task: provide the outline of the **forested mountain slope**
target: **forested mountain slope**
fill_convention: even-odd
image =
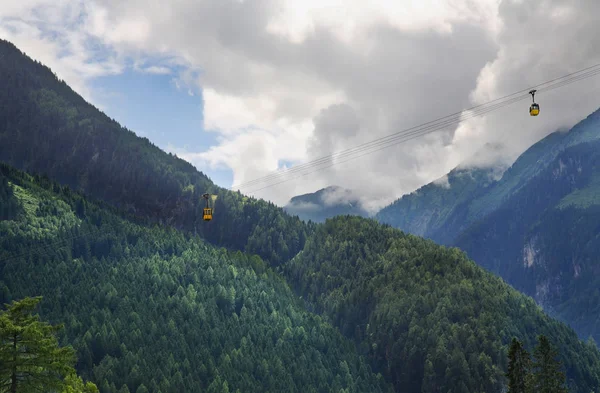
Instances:
[[[283,391],[319,392],[324,391],[365,392],[390,391],[381,377],[376,376],[350,343],[327,322],[307,312],[288,287],[259,257],[216,249],[197,238],[175,230],[134,224],[51,181],[31,177],[1,164],[0,195],[11,201],[10,220],[0,220],[0,302],[43,294],[42,314],[54,322],[65,322],[64,342],[73,343],[78,352],[78,371],[105,392],[144,391],[268,392]],[[325,313],[348,338],[355,340],[373,367],[395,383],[397,392],[476,391],[495,392],[503,388],[507,341],[515,335],[533,347],[536,334],[547,334],[560,349],[573,392],[588,392],[600,383],[600,354],[595,346],[579,342],[571,330],[541,313],[531,300],[479,268],[454,249],[445,248],[366,219],[339,217],[319,226],[299,256],[284,267],[285,274],[309,302]]]
[[[331,318],[346,336],[354,338],[363,352],[370,357],[376,370],[384,373],[394,384],[397,391],[414,392],[501,392],[505,381],[503,375],[506,370],[506,346],[514,335],[522,340],[532,349],[537,334],[545,334],[558,346],[566,369],[571,392],[595,392],[600,385],[600,354],[594,343],[587,344],[580,341],[572,329],[544,314],[532,299],[521,294],[500,279],[482,269],[457,249],[450,249],[370,220],[354,217],[337,217],[320,226],[300,254],[285,266],[286,275],[300,293]]]
[[[439,199],[435,195],[452,193],[456,195],[474,188],[456,183],[448,190],[432,185],[426,186],[427,192],[405,198],[380,212],[378,219],[411,231],[420,218],[427,217],[431,210],[450,210],[446,218],[429,227],[423,235],[441,243],[459,247],[480,265],[500,275],[518,289],[534,297],[548,312],[573,326],[582,337],[593,335],[596,340],[600,339],[600,300],[599,283],[595,278],[600,270],[597,256],[600,249],[598,210],[600,206],[600,156],[598,152],[600,145],[600,109],[566,132],[556,132],[533,145],[505,172],[500,180],[472,194],[458,203]],[[413,199],[411,206],[404,202]]]
[[[55,183],[34,178],[0,164],[0,195],[11,202],[8,214],[13,219],[0,221],[0,303],[42,294],[41,315],[55,323],[66,323],[62,342],[73,344],[78,353],[78,372],[97,384],[102,393],[145,392],[389,392],[390,388],[357,354],[354,346],[329,324],[305,310],[283,280],[258,257],[214,248],[197,238],[170,229],[144,227],[125,220]]]
[[[600,339],[600,282],[599,278],[600,226],[600,141],[573,146],[562,152],[548,167],[510,198],[495,211],[460,235],[455,244],[463,249],[483,266],[503,277],[517,288],[532,296],[552,314],[569,323],[584,337],[593,335],[596,340]]]
[[[446,185],[438,181],[425,185],[414,192],[406,195],[380,210],[374,217],[379,221],[418,236],[433,237],[437,240],[449,237],[441,229],[448,227],[450,219],[467,206],[474,196],[482,193],[494,182],[492,170],[472,169],[464,169],[456,168],[447,175],[447,181]],[[452,222],[458,225],[466,225],[462,222]]]
[[[138,215],[197,233],[214,244],[255,253],[275,264],[289,259],[301,249],[311,229],[298,218],[285,214],[283,210],[270,203],[241,195],[216,186],[203,174],[187,162],[161,150],[145,138],[138,137],[88,103],[65,83],[57,79],[50,69],[26,56],[9,42],[0,40],[0,160],[23,170],[47,174],[51,178]],[[214,220],[209,223],[202,222],[203,201],[201,195],[206,192],[218,194]]]

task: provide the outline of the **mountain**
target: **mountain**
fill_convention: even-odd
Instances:
[[[440,199],[437,195],[450,193],[432,185],[425,186],[420,197],[407,197],[384,209],[377,215],[378,219],[410,232],[418,222],[419,215],[426,216],[433,210],[449,211],[443,219],[430,226],[421,234],[438,242],[459,247],[482,266],[500,275],[516,288],[533,297],[551,314],[570,324],[584,337],[591,335],[600,340],[600,316],[598,282],[594,279],[598,270],[596,251],[600,248],[598,220],[600,165],[600,157],[597,152],[600,145],[600,109],[566,132],[555,132],[534,145],[521,155],[499,180],[483,187],[456,184],[455,195],[462,195],[476,188],[469,196],[449,203]],[[411,205],[419,208],[410,210]]]
[[[290,215],[294,215],[305,221],[311,221],[321,223],[328,219],[340,215],[355,215],[364,217],[368,217],[369,213],[361,206],[360,199],[350,190],[335,186],[331,186],[312,193],[305,194],[293,197],[283,209]]]
[[[469,169],[455,168],[446,176],[420,188],[414,192],[405,196],[379,211],[375,216],[377,220],[416,235],[434,238],[438,241],[446,238],[444,230],[457,211],[462,211],[475,195],[482,193],[494,182],[495,171],[491,169]]]
[[[61,341],[71,343],[77,351],[78,371],[97,385],[102,393],[144,392],[342,392],[391,392],[390,386],[371,370],[366,360],[358,355],[354,345],[323,319],[307,311],[283,280],[258,257],[214,248],[200,239],[169,228],[137,225],[58,184],[24,174],[1,164],[0,169],[0,196],[11,201],[10,220],[0,220],[0,302],[5,303],[28,296],[42,295],[41,315],[54,323],[65,323],[65,329]]]
[[[467,227],[496,209],[506,200],[551,163],[559,153],[572,146],[595,141],[600,138],[598,127],[599,110],[592,114],[569,130],[560,130],[550,134],[529,148],[507,169],[494,167],[484,169],[468,167],[464,165],[451,171],[447,176],[448,182],[435,181],[422,187],[413,193],[406,195],[380,210],[375,216],[378,221],[389,224],[399,229],[430,238],[439,243],[450,245]],[[502,176],[498,179],[498,173],[502,171]]]
[[[597,253],[600,249],[599,224],[600,201],[598,197],[600,173],[600,140],[571,147],[562,152],[547,168],[531,180],[489,215],[474,224],[456,239],[455,244],[466,251],[483,266],[499,274],[523,292],[532,295],[550,313],[571,324],[584,338],[592,334],[596,340],[600,337],[600,306]]]
[[[298,252],[312,229],[298,218],[290,216],[273,204],[245,196],[214,185],[210,179],[187,162],[161,150],[147,139],[139,137],[88,103],[65,83],[59,80],[50,69],[28,57],[11,43],[0,39],[0,160],[22,170],[45,174],[50,178],[141,217],[201,235],[213,244],[257,254],[271,263],[278,264],[290,258]],[[201,220],[204,201],[200,196],[206,192],[218,194],[213,221],[206,223]]]
[[[560,348],[561,360],[565,365],[571,392],[596,391],[600,385],[600,375],[597,366],[600,353],[594,343],[583,344],[572,329],[544,314],[532,299],[512,288],[499,278],[479,267],[457,248],[447,248],[371,220],[357,217],[335,217],[319,227],[302,252],[285,266],[286,275],[300,293],[326,315],[346,336],[354,339],[363,353],[371,359],[375,370],[381,372],[394,384],[397,392],[503,392],[507,345],[513,336],[518,337],[530,348],[535,344],[536,334],[546,334]]]
[[[600,385],[600,353],[594,344],[582,343],[571,329],[543,314],[533,302],[466,258],[462,253],[359,217],[336,217],[319,226],[300,254],[282,267],[284,275],[306,301],[300,300],[281,277],[256,256],[215,248],[196,237],[170,228],[137,224],[122,218],[116,210],[93,201],[43,177],[26,174],[0,164],[1,195],[11,202],[10,220],[0,220],[0,302],[42,294],[42,316],[54,323],[65,322],[65,332],[60,341],[72,343],[77,351],[79,374],[97,384],[101,392],[147,391],[250,392],[308,391],[391,392],[390,380],[397,392],[473,391],[500,392],[504,388],[507,342],[515,335],[531,348],[537,334],[546,334],[559,349],[572,392],[587,392]],[[323,318],[307,311],[307,306],[325,314]]]
[[[151,391],[247,392],[260,391],[355,392],[386,391],[391,383],[397,392],[424,393],[434,392],[503,391],[507,339],[514,335],[531,347],[534,335],[544,333],[559,346],[573,392],[588,392],[600,386],[600,354],[594,344],[580,342],[572,330],[543,314],[530,298],[522,296],[469,261],[461,254],[360,217],[335,217],[322,224],[306,223],[274,205],[216,187],[207,177],[186,162],[164,152],[113,121],[79,97],[45,67],[29,59],[8,43],[0,44],[0,159],[31,172],[30,176],[5,166],[6,181],[0,179],[3,219],[0,223],[0,301],[43,294],[42,313],[53,323],[65,322],[64,342],[72,342],[77,349],[81,375],[97,383],[102,392]],[[209,223],[201,222],[201,192],[219,193],[214,219]]]

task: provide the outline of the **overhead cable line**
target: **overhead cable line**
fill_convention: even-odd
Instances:
[[[411,130],[417,131],[430,130],[432,126],[446,126],[466,119],[461,117],[455,118],[448,119],[441,123],[435,124],[425,128],[420,128],[424,125],[437,122],[435,121],[426,123],[421,126],[414,127],[383,138],[380,138],[375,140],[345,151],[326,156],[308,163],[293,167],[282,173],[277,173],[260,178],[244,183],[243,188],[247,187],[253,183],[262,182],[291,173],[325,163],[335,157],[348,155],[348,153],[360,152],[360,149],[366,147],[368,148],[388,142],[410,134],[415,134]],[[569,80],[561,82],[557,87],[596,75],[600,73],[600,69],[596,69],[584,75],[579,75]],[[480,115],[489,112],[490,107],[483,107],[490,103],[502,99],[498,99],[475,107],[479,110],[471,111],[472,108],[459,112],[461,115],[465,112],[470,111],[475,115]],[[495,110],[504,106],[505,102],[509,104],[515,102],[512,98],[510,102],[506,101],[494,105]],[[501,98],[503,99],[519,93],[515,93]],[[543,88],[538,91],[545,91],[549,88]],[[241,184],[232,188],[240,188]],[[519,99],[524,99],[527,95],[525,95]]]
[[[440,130],[452,124],[485,114],[529,97],[528,93],[532,88],[536,88],[538,92],[549,91],[600,74],[600,63],[546,82],[537,85],[473,107],[440,118],[390,135],[367,142],[349,149],[328,155],[320,158],[294,167],[268,175],[231,187],[233,189],[247,188],[262,183],[278,179],[286,175],[317,167],[329,163],[335,158],[345,157],[357,153],[361,153],[356,158],[364,156],[364,151],[400,140],[404,142],[411,139],[415,136],[423,135]],[[255,192],[299,177],[294,178],[279,182],[251,191]],[[345,160],[328,166],[319,170],[328,168],[339,163],[348,162]],[[377,149],[366,153],[368,154],[382,149]],[[542,87],[551,83],[555,85]],[[393,143],[386,147],[398,145]],[[301,176],[316,172],[312,171]],[[404,140],[407,136],[411,138]]]

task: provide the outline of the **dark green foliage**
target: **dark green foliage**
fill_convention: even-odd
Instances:
[[[138,137],[88,103],[54,75],[50,69],[24,55],[10,43],[0,40],[0,145],[0,160],[26,171],[45,173],[53,179],[140,216],[196,233],[217,245],[258,254],[271,263],[278,264],[289,259],[301,249],[311,229],[296,217],[287,215],[275,205],[217,187],[204,175],[187,162],[161,150],[147,139]],[[214,220],[208,224],[202,221],[203,202],[201,195],[206,192],[218,194]]]
[[[0,220],[9,220],[17,217],[21,210],[18,202],[14,195],[13,189],[6,178],[0,170]]]
[[[561,370],[562,366],[558,358],[558,351],[553,347],[548,339],[545,335],[540,335],[534,353],[534,359],[533,364],[527,350],[523,347],[522,343],[515,338],[512,340],[508,356],[508,393],[567,393],[569,391],[565,385],[566,380],[564,372]]]
[[[507,373],[508,383],[508,393],[529,393],[528,386],[530,384],[531,364],[531,359],[529,354],[520,341],[515,338],[514,337],[509,348],[508,357],[508,369]]]
[[[66,385],[65,389],[60,393],[100,393],[97,387],[94,383],[90,382],[84,382],[81,377],[78,376],[74,373],[70,373],[65,379]]]
[[[538,393],[568,393],[565,383],[565,375],[561,370],[561,363],[557,360],[558,352],[550,343],[546,336],[540,335],[537,345],[534,352],[534,359],[532,372],[533,376],[532,381],[531,391]]]
[[[46,391],[50,389],[65,389],[66,385],[64,378],[73,373],[74,355],[73,349],[69,347],[59,347],[55,334],[62,326],[53,326],[39,320],[39,316],[31,315],[41,299],[39,296],[35,298],[26,298],[6,305],[6,310],[0,311],[0,393],[21,393],[37,391]]]
[[[474,225],[458,237],[456,245],[468,252],[470,257],[486,268],[500,275],[518,289],[536,298],[551,314],[569,323],[584,337],[592,335],[596,338],[600,337],[600,311],[596,296],[599,286],[597,256],[600,249],[600,242],[597,235],[599,229],[600,205],[594,204],[583,206],[575,196],[582,196],[582,190],[595,186],[596,179],[600,173],[600,141],[572,147],[559,154],[554,162],[532,179],[510,198],[496,211]]]
[[[40,313],[49,320],[64,322],[65,329],[60,341],[72,343],[77,352],[77,369],[83,377],[94,382],[102,393],[134,392],[341,392],[390,392],[381,376],[374,375],[366,361],[359,357],[353,344],[321,318],[307,312],[285,283],[260,257],[211,247],[196,237],[168,228],[142,226],[127,221],[66,189],[54,194],[55,184],[10,170],[10,181],[19,187],[18,200],[28,204],[25,215],[17,221],[0,221],[0,300],[6,301],[39,294],[45,296]]]
[[[573,386],[573,391],[588,393],[600,385],[600,354],[598,350],[581,342],[572,330],[542,313],[532,299],[520,294],[499,279],[484,271],[457,249],[449,249],[369,220],[353,217],[339,217],[326,222],[307,243],[304,250],[285,267],[286,274],[301,293],[321,311],[328,315],[346,336],[354,338],[364,353],[370,357],[376,370],[383,372],[400,392],[500,392],[505,383],[506,363],[506,347],[514,336],[524,337],[524,345],[532,345],[537,334],[545,334],[559,345],[561,357]]]

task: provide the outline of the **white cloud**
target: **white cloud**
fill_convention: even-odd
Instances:
[[[0,8],[0,38],[10,41],[29,56],[48,66],[56,73],[58,77],[64,80],[87,100],[94,100],[93,93],[87,86],[87,81],[98,76],[122,73],[123,67],[116,59],[101,48],[94,48],[88,45],[88,36],[80,19],[80,14],[85,13],[86,7],[85,3],[81,1],[55,0],[26,0],[17,2],[4,2]]]
[[[495,11],[496,0],[463,1],[431,0],[406,0],[402,2],[394,2],[383,0],[375,0],[367,2],[358,0],[345,1],[341,0],[308,0],[304,1],[284,0],[280,6],[280,11],[276,13],[267,26],[267,31],[281,35],[296,43],[303,42],[317,27],[325,27],[334,33],[336,37],[346,44],[350,44],[364,39],[364,32],[374,26],[386,24],[402,30],[413,30],[432,29],[444,33],[451,33],[453,23],[471,21],[489,23],[491,29],[496,28],[495,21],[492,17]]]
[[[600,3],[594,0],[545,0],[534,3],[530,2],[517,3],[510,1],[501,2],[498,15],[502,18],[503,28],[498,35],[499,50],[496,57],[483,68],[478,78],[478,83],[471,96],[473,104],[478,104],[527,88],[600,62],[600,33],[596,18],[600,13]],[[528,115],[529,102],[524,101],[509,107],[496,114],[488,115],[479,144],[501,142],[504,146],[504,156],[513,160],[531,144],[561,127],[569,127],[598,108],[600,103],[594,99],[600,86],[600,78],[591,78],[562,88],[546,92],[540,91],[535,97],[541,108],[540,116],[533,118]]]
[[[339,187],[336,186],[327,188],[323,194],[321,195],[321,199],[325,206],[331,206],[339,204],[350,203],[355,202],[358,198],[354,191]]]
[[[78,90],[86,90],[86,81],[98,75],[119,72],[128,59],[134,59],[145,72],[166,73],[170,69],[176,86],[193,94],[202,89],[205,129],[218,135],[218,144],[205,151],[178,151],[200,168],[232,168],[236,185],[265,175],[287,162],[301,162],[339,151],[523,89],[600,61],[600,36],[596,19],[600,12],[598,0],[541,0],[537,1],[481,0],[409,0],[403,2],[343,0],[255,0],[181,0],[157,3],[138,0],[66,1],[32,0],[16,2],[0,10],[0,33],[48,65]],[[542,111],[538,118],[528,116],[526,101],[426,136],[354,160],[331,167],[256,193],[282,205],[292,196],[335,184],[359,191],[366,205],[374,209],[435,179],[466,160],[473,166],[503,165],[547,133],[580,120],[599,105],[593,98],[599,86],[596,78],[537,96]],[[111,51],[101,61],[90,40]],[[476,155],[487,144],[502,148]],[[265,184],[241,189],[249,193]]]
[[[273,121],[273,113],[275,110],[275,102],[267,96],[260,96],[256,97],[242,98],[232,95],[220,94],[212,88],[205,88],[203,92],[205,114],[204,115],[204,128],[208,131],[219,131],[225,134],[243,132],[245,128],[250,129],[268,128]]]
[[[288,207],[293,209],[294,213],[305,212],[315,212],[321,210],[322,208],[321,206],[311,202],[301,202],[295,201],[287,205]]]
[[[168,67],[160,66],[147,66],[149,67],[141,68],[140,70],[145,73],[155,74],[164,75],[170,74],[173,72]]]
[[[447,174],[445,174],[445,175],[433,181],[434,184],[438,185],[443,188],[449,189],[450,187],[449,179]]]

